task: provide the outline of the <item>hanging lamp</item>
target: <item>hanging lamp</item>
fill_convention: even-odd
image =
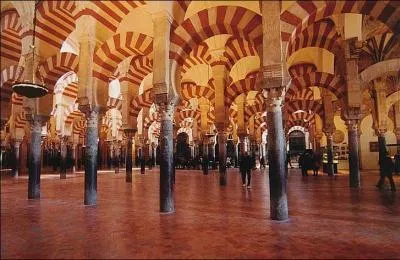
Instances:
[[[35,2],[34,12],[33,25],[33,31],[32,44],[30,47],[32,50],[32,77],[31,81],[27,80],[25,80],[22,82],[16,82],[12,87],[13,92],[17,93],[19,95],[29,98],[38,98],[43,96],[47,94],[48,92],[48,88],[43,84],[45,83],[40,84],[36,83],[35,80],[35,49],[36,27],[36,11],[39,1],[37,0]]]

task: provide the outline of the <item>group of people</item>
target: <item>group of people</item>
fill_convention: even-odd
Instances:
[[[308,176],[307,170],[313,170],[313,176],[318,176],[319,168],[321,167],[322,161],[322,156],[320,153],[316,152],[314,153],[311,149],[307,149],[300,155],[298,163],[299,163],[299,167],[301,168],[302,176]]]

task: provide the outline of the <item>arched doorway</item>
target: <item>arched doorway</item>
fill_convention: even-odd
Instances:
[[[293,130],[289,135],[289,149],[291,154],[302,154],[306,147],[305,134],[301,131],[297,130]]]

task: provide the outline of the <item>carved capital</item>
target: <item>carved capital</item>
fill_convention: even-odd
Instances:
[[[282,63],[278,63],[276,64],[272,64],[264,66],[261,71],[262,71],[263,84],[262,88],[278,88],[282,86],[283,74],[283,65]]]
[[[348,130],[349,131],[357,131],[359,128],[359,120],[347,120],[346,123]]]
[[[280,88],[274,88],[264,89],[263,92],[265,99],[265,100],[267,107],[267,111],[276,111],[277,109],[281,109],[282,104],[283,106],[284,94],[284,88],[282,87],[278,87]]]
[[[137,131],[137,129],[125,129],[123,130],[125,135],[126,135],[126,138],[131,139],[132,139],[135,134]]]

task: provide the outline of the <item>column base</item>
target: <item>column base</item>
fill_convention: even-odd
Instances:
[[[126,177],[126,182],[128,183],[132,183],[132,172],[128,173],[130,172],[127,172]]]
[[[87,206],[96,205],[97,201],[97,192],[95,190],[91,191],[86,190],[85,192],[84,205],[89,205]]]
[[[60,174],[60,179],[66,179],[67,178],[66,174]]]

